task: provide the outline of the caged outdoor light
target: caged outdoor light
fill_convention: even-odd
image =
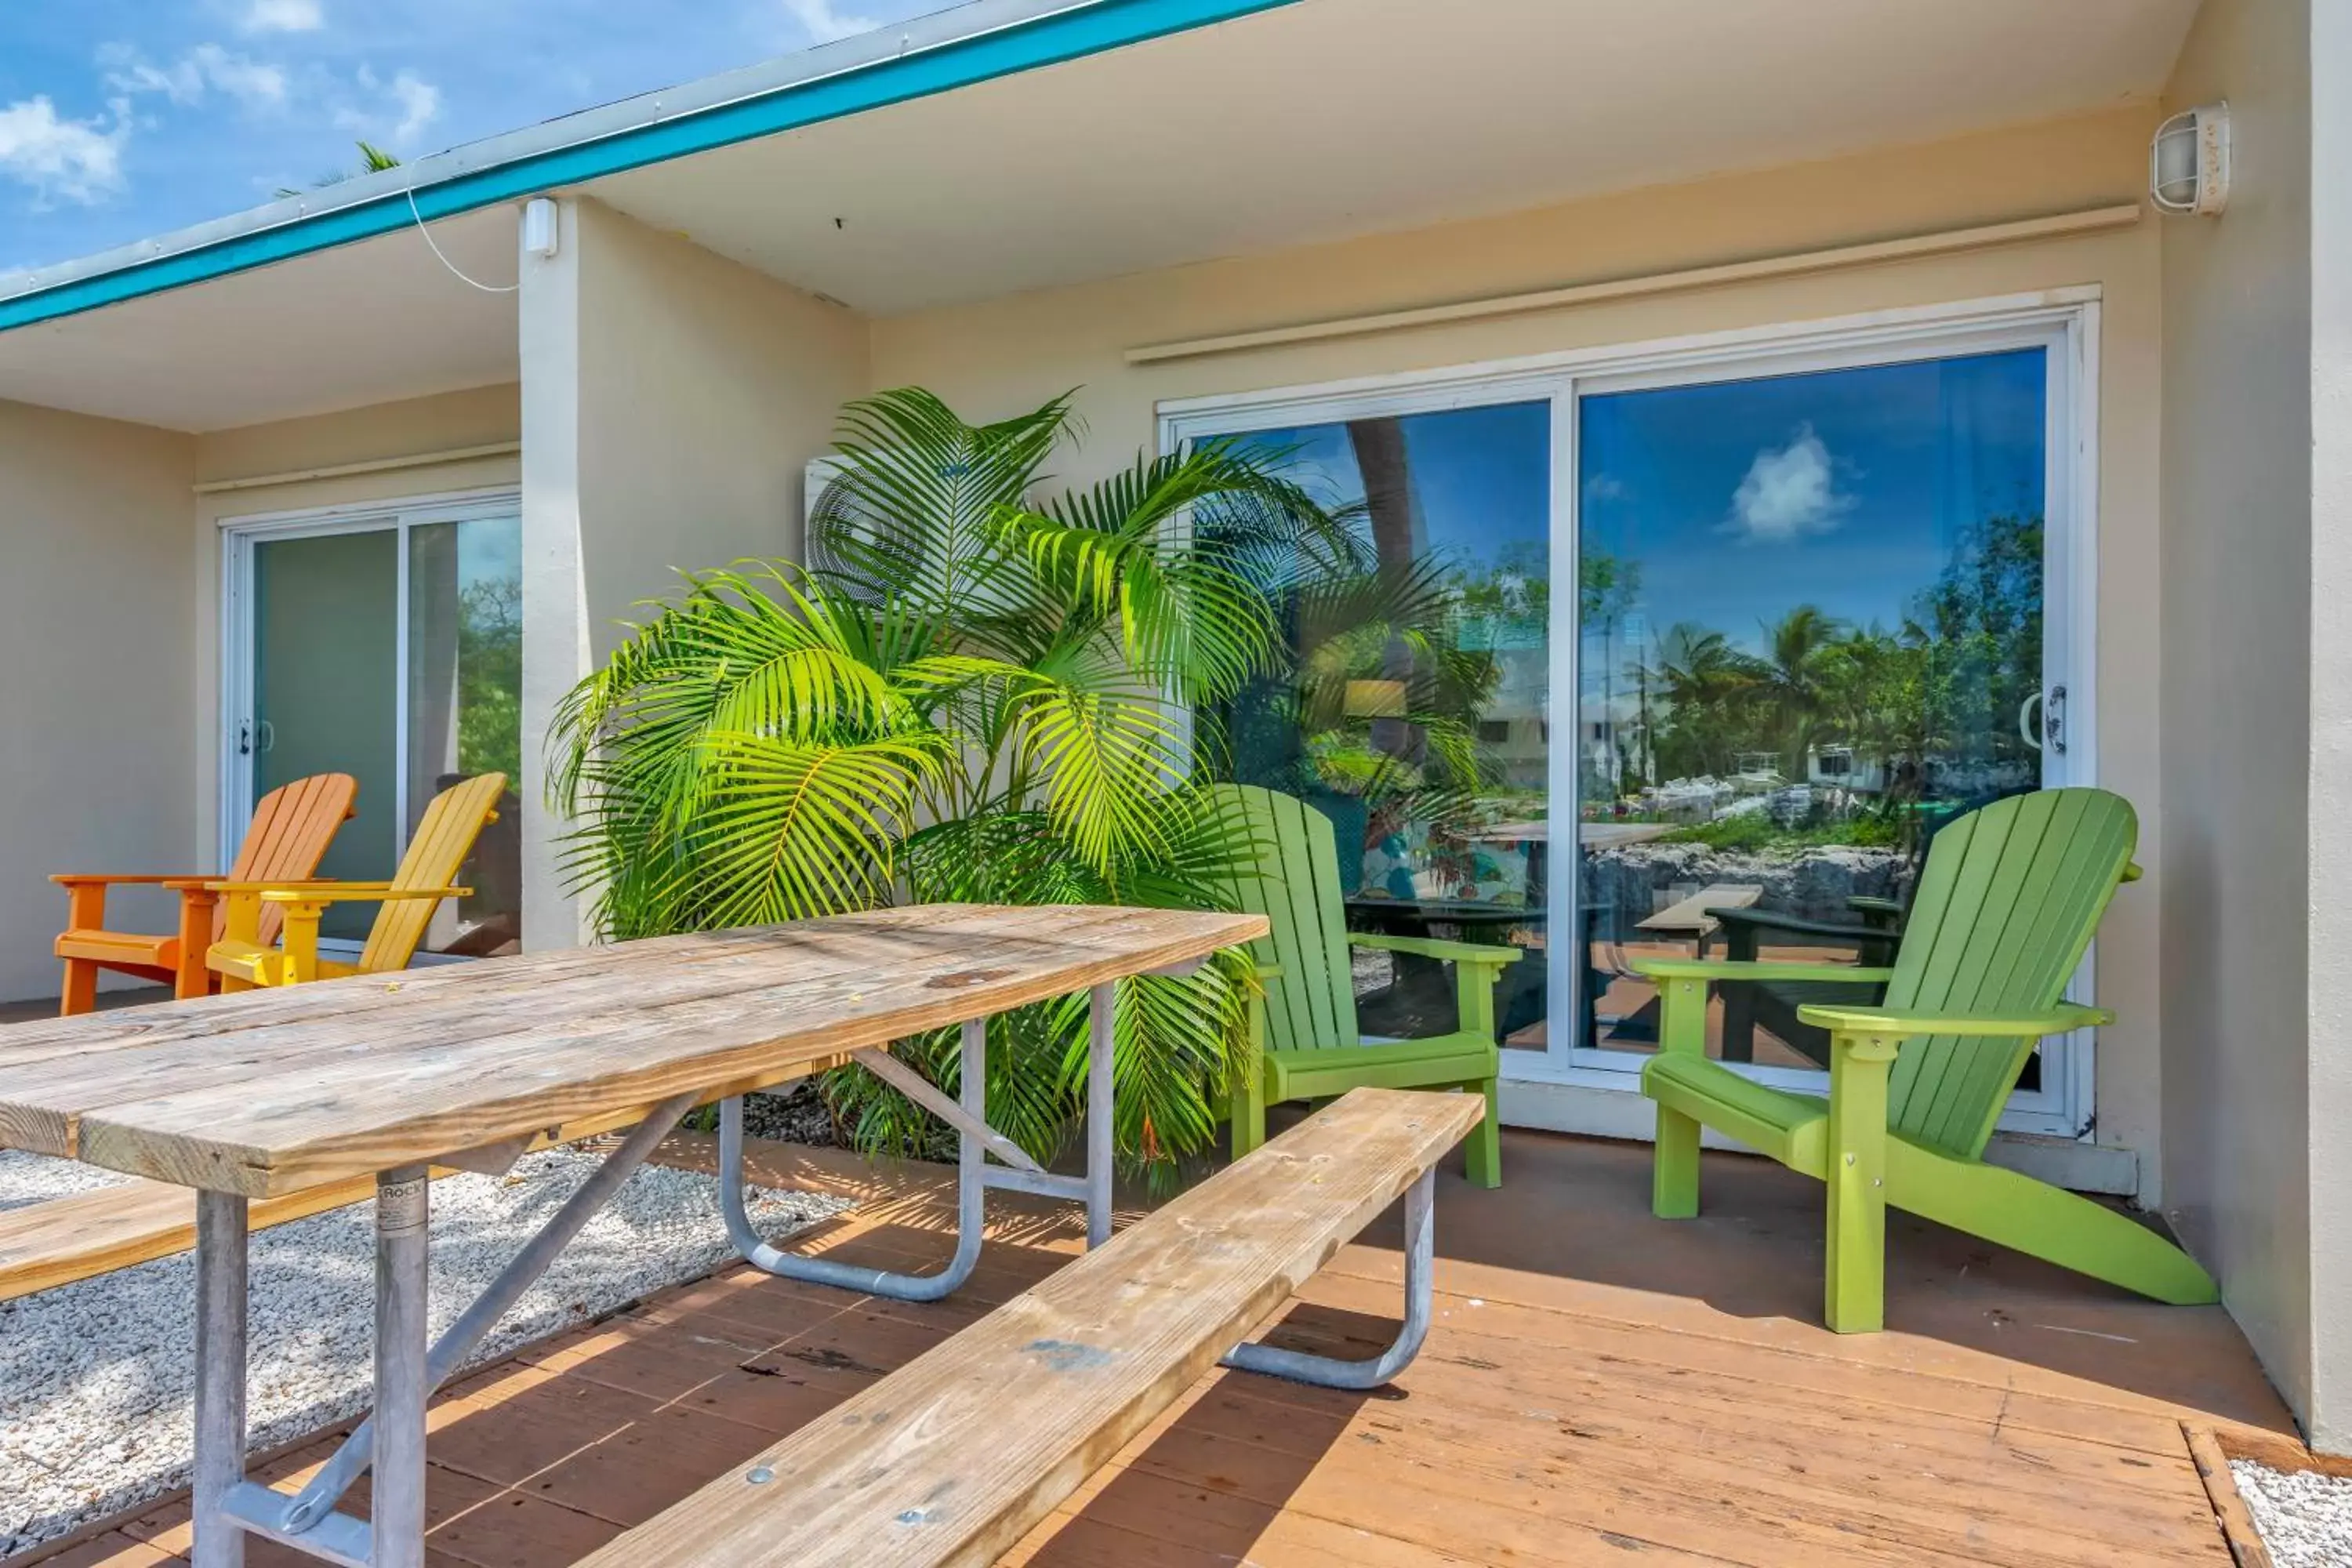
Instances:
[[[2220,215],[2227,205],[2231,171],[2231,120],[2226,101],[2200,106],[2169,117],[2157,130],[2150,144],[2150,197],[2159,210],[2172,214]]]

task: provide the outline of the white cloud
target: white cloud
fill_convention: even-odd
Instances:
[[[92,205],[121,185],[121,149],[130,132],[118,106],[112,126],[100,120],[78,121],[61,118],[48,97],[37,96],[0,108],[0,172],[35,190],[44,204],[56,198]]]
[[[391,95],[402,111],[402,119],[394,128],[392,138],[397,142],[408,143],[438,116],[441,94],[436,87],[404,70],[397,75],[391,85]]]
[[[206,43],[196,46],[169,66],[156,66],[126,45],[108,45],[99,52],[100,62],[110,67],[104,80],[118,91],[130,94],[161,93],[174,104],[184,106],[201,103],[209,92],[217,92],[251,110],[281,107],[288,98],[289,83],[285,69]]]
[[[405,149],[440,114],[441,89],[404,68],[387,83],[363,64],[355,76],[364,100],[346,103],[334,111],[334,122],[341,128],[363,137],[377,138]]]
[[[1734,495],[1725,530],[1748,542],[1779,543],[1835,529],[1840,517],[1854,504],[1853,498],[1836,489],[1836,463],[1810,424],[1801,426],[1786,447],[1759,449]]]
[[[874,30],[880,24],[874,19],[837,10],[835,0],[782,0],[782,6],[817,42],[826,42]]]
[[[1623,481],[1608,473],[1599,473],[1587,480],[1583,489],[1587,501],[1598,501],[1622,499],[1629,492]]]
[[[247,32],[299,32],[318,30],[325,25],[320,0],[250,0],[241,25]]]

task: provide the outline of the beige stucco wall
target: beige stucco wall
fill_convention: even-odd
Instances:
[[[2232,106],[2235,173],[2230,207],[2221,219],[2173,219],[2161,226],[2165,296],[2163,761],[2168,781],[2168,828],[2162,867],[2170,889],[2163,937],[2168,1193],[2182,1230],[2222,1278],[2231,1308],[2284,1392],[2307,1412],[2310,1388],[2310,1137],[2305,1049],[2319,1019],[2307,1014],[2306,978],[2323,982],[2324,929],[2336,913],[2309,893],[2306,763],[2312,756],[2311,316],[2308,9],[2302,0],[2209,0],[2186,44],[2168,98],[2178,108],[2226,97]]]
[[[196,843],[206,866],[221,861],[219,794],[221,751],[219,619],[224,524],[246,519],[383,504],[416,497],[514,491],[520,482],[520,457],[509,452],[409,464],[408,460],[515,444],[520,437],[520,388],[508,384],[291,420],[229,429],[193,437],[194,476],[175,498],[184,554],[197,584],[191,595],[194,629],[189,678],[200,719],[193,748],[201,807]],[[316,470],[400,461],[406,466],[334,477],[303,478]],[[193,485],[236,482],[239,488],[194,495]]]
[[[6,569],[0,572],[0,668],[7,669],[8,742],[0,778],[0,999],[55,996],[58,979],[50,943],[63,923],[67,900],[45,878],[64,870],[166,873],[202,869],[196,837],[201,809],[188,760],[201,725],[187,670],[202,584],[182,546],[194,449],[187,436],[0,401],[0,529],[5,529]],[[155,892],[120,892],[109,910],[156,931],[170,930],[171,905]]]
[[[2317,890],[2340,888],[2352,874],[2352,12],[2330,5],[2315,9],[2311,28],[2312,276],[2313,584],[2310,802],[2311,952],[2337,955],[2352,939],[2352,910]],[[2312,1380],[2304,1413],[2314,1443],[2326,1452],[2352,1455],[2352,980],[2342,963],[2314,963],[2308,975]]]
[[[2079,285],[2102,290],[2098,639],[2099,777],[2140,808],[2149,877],[2120,899],[2102,935],[2098,975],[2101,998],[2122,1015],[2098,1043],[2097,1140],[2140,1154],[2119,1183],[2150,1203],[2161,1196],[2158,917],[2168,895],[2160,854],[2166,795],[2158,749],[2158,449],[2160,372],[2158,237],[2154,221],[2096,235],[1699,290],[1650,295],[1486,321],[1134,367],[1122,355],[1131,347],[1774,256],[2132,202],[2140,195],[2153,105],[1915,148],[1629,194],[1478,222],[1159,272],[877,321],[874,331],[876,384],[927,384],[971,418],[997,417],[1075,385],[1090,437],[1082,457],[1056,467],[1080,476],[1121,465],[1155,440],[1156,403]],[[1608,1115],[1646,1124],[1647,1102],[1615,1097]],[[1517,1106],[1535,1117],[1536,1090],[1521,1087]]]
[[[827,451],[838,406],[867,387],[867,339],[863,319],[586,199],[562,203],[558,256],[525,260],[521,301],[524,384],[525,734],[541,735],[564,691],[618,641],[639,600],[676,591],[677,570],[716,567],[743,557],[795,555],[800,548],[802,481],[806,461]],[[558,946],[575,938],[578,916],[565,890],[550,824],[526,825],[526,942]],[[541,780],[526,777],[526,810],[537,810]],[[541,765],[527,745],[526,775]]]

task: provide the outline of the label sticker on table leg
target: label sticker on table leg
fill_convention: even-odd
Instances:
[[[420,1176],[399,1182],[381,1184],[378,1189],[377,1230],[381,1233],[401,1233],[423,1227],[427,1223],[429,1209],[428,1199],[429,1177]]]

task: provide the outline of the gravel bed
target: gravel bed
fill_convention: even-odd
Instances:
[[[0,1305],[0,1559],[185,1486],[192,1450],[194,1260],[184,1254]],[[251,1259],[250,1427],[256,1449],[286,1444],[363,1412],[370,1401],[373,1322],[373,1217],[372,1202],[277,1227],[255,1237]],[[468,1365],[488,1363],[523,1345],[717,1268],[733,1258],[709,1176],[652,1165],[638,1170],[477,1350]],[[434,1184],[430,1298],[434,1333],[456,1318],[599,1161],[595,1155],[559,1151],[527,1157],[504,1177],[456,1174]],[[63,1162],[0,1153],[0,1208],[97,1184]],[[756,1190],[751,1211],[765,1234],[777,1238],[846,1208],[839,1198]]]
[[[834,1117],[814,1079],[803,1079],[783,1092],[750,1094],[745,1097],[744,1121],[747,1137],[819,1147],[843,1146]]]
[[[2352,1478],[2337,1478],[2312,1472],[2283,1472],[2246,1459],[2231,1460],[2231,1474],[2277,1568],[2352,1568]]]
[[[0,1150],[0,1213],[46,1201],[118,1184],[125,1179],[107,1171],[73,1162],[15,1151]]]

